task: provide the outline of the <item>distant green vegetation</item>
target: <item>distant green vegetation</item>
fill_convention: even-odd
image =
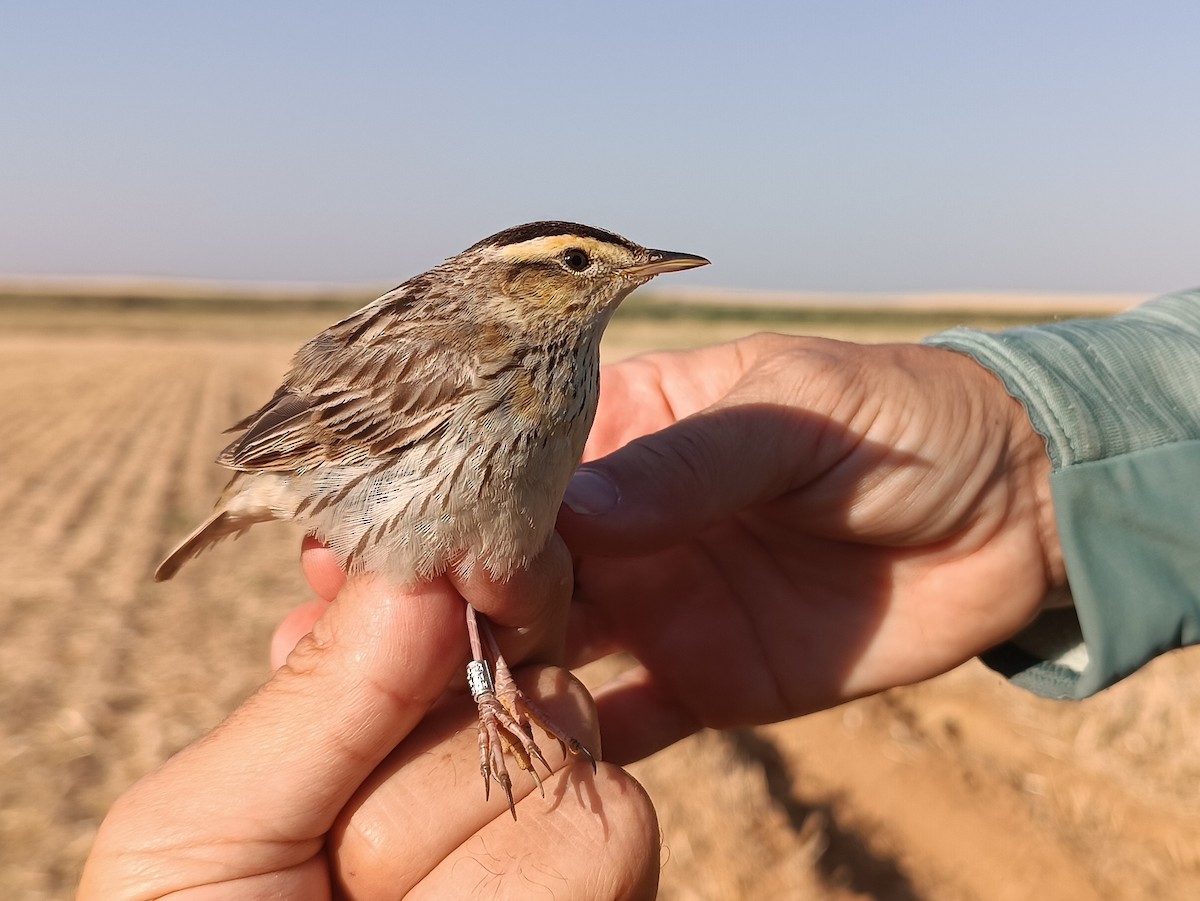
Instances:
[[[868,306],[858,305],[841,307],[832,305],[806,306],[744,305],[672,300],[668,297],[635,297],[621,307],[621,316],[651,320],[736,321],[755,326],[761,323],[803,325],[855,324],[868,322],[874,326],[885,327],[889,325],[926,326],[932,331],[963,324],[981,327],[1003,327],[1077,317],[1051,311],[1010,311],[986,309],[907,309],[899,307]]]
[[[0,333],[143,335],[157,337],[215,337],[235,339],[301,338],[312,334],[361,306],[367,298],[331,298],[309,297],[290,299],[227,296],[215,297],[124,295],[76,296],[36,296],[0,295]]]
[[[150,336],[301,339],[354,311],[372,298],[373,293],[290,296],[169,294],[163,296],[131,292],[80,293],[71,294],[0,293],[0,333],[103,334],[140,334]],[[887,329],[891,327],[931,332],[957,325],[997,328],[1070,317],[1060,313],[987,309],[941,310],[829,305],[816,307],[725,304],[672,299],[668,296],[634,295],[620,310],[618,321],[631,325],[717,327],[744,326],[747,331],[766,329],[820,333],[834,327],[840,331],[858,328]]]

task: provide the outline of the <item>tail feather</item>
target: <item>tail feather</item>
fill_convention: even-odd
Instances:
[[[186,538],[180,545],[176,547],[156,569],[154,576],[155,582],[161,582],[171,579],[186,562],[195,557],[212,545],[232,534],[244,531],[256,521],[233,515],[228,510],[217,510]]]

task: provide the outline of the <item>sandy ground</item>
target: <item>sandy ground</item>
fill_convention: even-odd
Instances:
[[[275,622],[306,593],[295,564],[298,535],[285,528],[261,529],[222,547],[175,582],[156,587],[149,574],[168,546],[208,509],[224,478],[210,461],[223,442],[220,432],[272,390],[298,337],[291,328],[251,340],[124,333],[117,327],[87,333],[0,325],[0,421],[4,422],[0,586],[0,887],[5,898],[69,898],[99,821],[115,797],[136,778],[210,728],[267,677],[266,646]],[[662,827],[662,898],[973,899],[1191,899],[1200,887],[1200,652],[1169,654],[1121,685],[1081,705],[1049,702],[1027,696],[973,663],[939,679],[788,723],[722,734],[702,733],[633,767],[658,806]],[[648,345],[698,343],[746,331],[733,322],[682,331],[677,323],[616,325],[606,352],[611,359]],[[841,335],[873,340],[917,337],[895,327],[838,326]]]

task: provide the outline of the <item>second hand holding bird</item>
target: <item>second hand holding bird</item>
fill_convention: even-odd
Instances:
[[[346,573],[376,572],[405,585],[449,574],[463,582],[480,566],[501,582],[531,562],[548,542],[567,482],[579,462],[599,397],[599,341],[615,308],[630,292],[656,275],[708,264],[703,257],[647,249],[607,231],[568,222],[537,222],[501,231],[410,280],[318,335],[298,351],[285,381],[265,405],[230,429],[243,432],[217,459],[235,472],[211,516],[169,555],[154,574],[159,581],[171,578],[183,563],[226,536],[269,520],[300,520],[332,550]],[[472,657],[467,673],[480,713],[481,773],[501,785],[516,818],[504,749],[536,777],[533,760],[545,762],[531,733],[534,722],[574,753],[595,762],[588,750],[553,724],[517,689],[485,617],[466,606]]]

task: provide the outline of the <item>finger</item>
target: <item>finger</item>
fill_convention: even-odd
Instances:
[[[522,772],[511,756],[507,757],[518,818],[512,822],[503,793],[494,788],[486,803],[478,769],[477,709],[467,698],[457,698],[439,706],[365,783],[333,830],[329,845],[333,862],[350,897],[400,896],[411,890],[474,835],[487,831],[495,821],[498,834],[514,838],[544,835],[547,817],[565,825],[594,819],[606,811],[609,798],[586,762],[563,754],[540,731],[536,735],[554,774],[543,774],[544,799],[530,776]],[[600,739],[590,699],[581,685],[563,670],[548,668],[516,673],[523,690],[561,727],[598,751]],[[433,897],[466,897],[475,893],[447,893]],[[603,780],[622,782],[606,770]],[[535,856],[543,856],[553,849],[538,848]]]
[[[302,571],[310,586],[319,597],[331,602],[337,596],[346,580],[346,576],[332,551],[312,535],[306,535],[302,543],[301,560]]]
[[[248,867],[260,872],[288,869],[313,857],[340,810],[376,766],[409,733],[443,689],[464,655],[462,599],[444,579],[417,591],[403,592],[374,579],[355,579],[346,587],[270,681],[209,735],[179,754],[124,795],[103,827],[92,859],[131,848],[162,848],[174,842],[180,845],[179,866],[158,871],[146,894],[165,895],[183,886],[228,878]],[[220,789],[199,791],[196,786],[212,786]]]
[[[614,636],[608,619],[600,607],[576,595],[572,600],[568,615],[566,631],[566,651],[562,664],[572,669],[580,667],[599,659],[622,650]]]
[[[647,553],[689,538],[714,523],[747,508],[776,497],[795,487],[798,473],[788,468],[792,461],[804,459],[803,432],[807,424],[800,413],[780,407],[758,404],[712,408],[638,440],[606,457],[582,466],[570,482],[558,520],[559,529],[575,553],[600,554]]]
[[[270,669],[275,670],[283,665],[300,640],[312,631],[315,624],[329,607],[329,602],[321,598],[315,598],[300,605],[293,609],[278,626],[272,638],[270,649]]]
[[[569,605],[572,579],[570,555],[560,537],[554,533],[546,547],[526,568],[516,571],[508,580],[498,581],[491,576],[484,566],[475,566],[465,579],[451,573],[450,578],[464,597],[498,627],[498,637],[510,662],[533,660],[554,663],[562,659],[564,623]],[[345,575],[332,551],[312,536],[305,537],[300,560],[306,579],[320,598],[333,599],[345,581]]]
[[[602,368],[598,409],[586,446],[583,459],[589,461],[613,452],[638,437],[655,432],[683,418],[706,408],[725,395],[746,369],[762,352],[760,338],[754,337],[733,342],[681,351],[662,351],[636,356]]]
[[[547,792],[555,791],[557,801],[547,809],[536,796],[521,803],[519,828],[503,817],[493,820],[453,851],[407,897],[414,899],[466,898],[484,896],[541,897],[587,901],[594,899],[654,899],[658,888],[660,832],[652,805],[643,788],[621,768],[602,763],[596,774],[574,784],[547,786]]]
[[[466,600],[498,626],[497,635],[510,663],[521,661],[560,662],[564,653],[564,638],[572,588],[572,563],[570,554],[560,536],[553,534],[547,545],[528,566],[515,572],[506,581],[497,581],[481,566],[475,566],[468,578],[450,577]]]
[[[601,686],[594,694],[597,713],[603,728],[606,760],[622,766],[638,761],[697,732],[703,725],[699,719],[674,700],[657,685],[652,675],[643,666],[635,666]]]

